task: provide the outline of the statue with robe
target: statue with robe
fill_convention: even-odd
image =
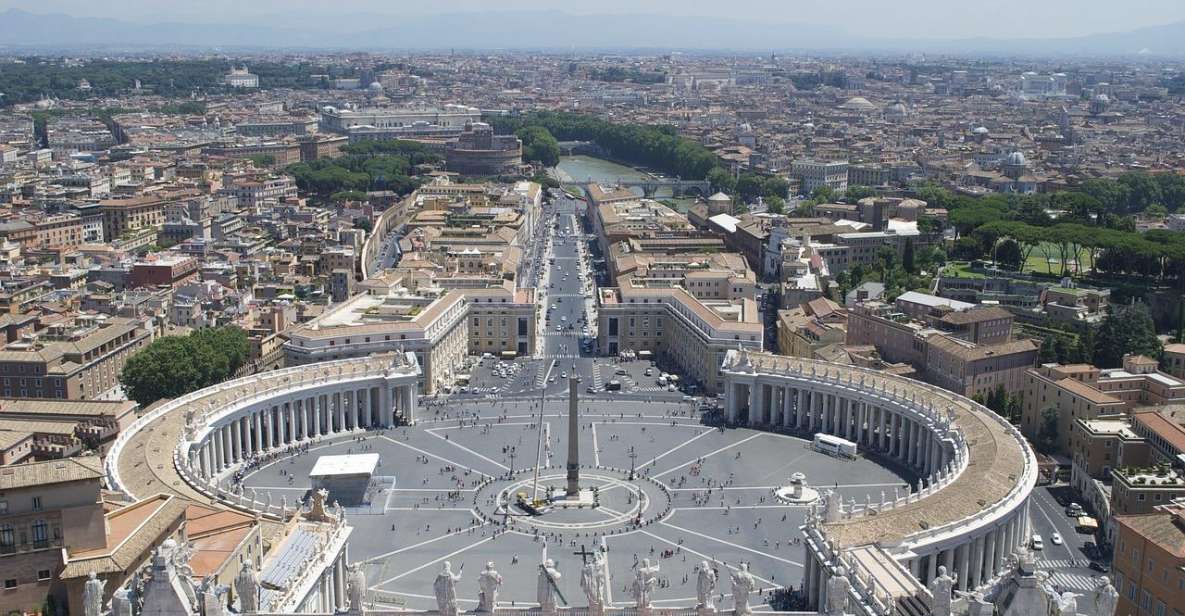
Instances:
[[[933,616],[951,616],[953,607],[952,605],[953,597],[952,592],[956,581],[949,575],[945,565],[939,565],[937,569],[938,575],[929,583],[928,587],[932,596],[932,612]]]
[[[445,561],[440,572],[436,577],[433,586],[438,612],[442,616],[456,616],[458,612],[457,602],[456,585],[461,579],[461,572],[453,573],[450,561]]]
[[[349,601],[350,614],[362,614],[364,601],[367,589],[365,574],[360,564],[353,564],[348,566],[347,581],[347,597]]]
[[[503,578],[494,568],[494,562],[488,562],[479,577],[479,584],[480,590],[478,604],[478,611],[491,613],[496,609],[498,591],[503,582]]]
[[[581,587],[585,594],[590,611],[596,613],[602,610],[607,602],[609,585],[607,568],[607,564],[602,553],[597,552],[591,561],[584,564],[581,574]]]
[[[1119,593],[1108,576],[1102,576],[1100,579],[1094,602],[1094,614],[1097,616],[1114,616],[1119,598]]]
[[[246,559],[234,581],[234,588],[239,597],[240,612],[246,614],[259,611],[260,587],[258,577],[251,560]]]
[[[756,580],[750,572],[747,563],[741,563],[740,568],[736,571],[731,573],[732,592],[734,600],[734,611],[739,616],[747,616],[752,613],[749,603],[749,596],[757,587]]]
[[[557,606],[556,600],[557,596],[558,583],[562,576],[552,559],[546,559],[539,567],[539,572],[537,582],[537,600],[541,610],[545,613],[555,613]]]
[[[707,560],[702,560],[697,573],[697,608],[703,612],[709,613],[713,613],[717,610],[714,601],[714,597],[717,585],[718,575],[713,567]]]
[[[101,616],[103,611],[103,597],[106,581],[99,579],[93,570],[88,574],[88,578],[83,587],[82,600],[84,616]]]
[[[837,566],[826,582],[826,616],[844,616],[848,606],[848,595],[851,588],[851,584],[847,577],[847,572],[843,566]]]

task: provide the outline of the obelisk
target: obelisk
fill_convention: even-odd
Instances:
[[[571,497],[576,497],[580,494],[579,481],[579,443],[578,392],[578,385],[580,380],[575,373],[575,365],[569,380],[568,452],[567,467],[567,479],[566,496]]]

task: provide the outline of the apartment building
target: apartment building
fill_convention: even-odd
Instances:
[[[117,386],[119,374],[130,356],[152,341],[153,331],[143,320],[120,317],[81,315],[65,321],[54,323],[31,335],[6,344],[0,351],[0,390],[5,398],[53,398],[77,400],[93,400]]]
[[[1023,388],[1021,430],[1029,439],[1036,439],[1040,436],[1045,410],[1051,409],[1057,414],[1057,433],[1056,446],[1059,451],[1068,451],[1072,423],[1081,418],[1092,419],[1106,415],[1120,415],[1130,413],[1136,406],[1157,406],[1185,401],[1185,382],[1155,369],[1155,362],[1149,364],[1147,358],[1132,355],[1124,358],[1124,369],[1102,369],[1086,364],[1061,365],[1057,364],[1046,364],[1027,371]]]
[[[1119,515],[1115,517],[1116,533],[1113,563],[1113,583],[1120,596],[1115,616],[1174,616],[1185,613],[1185,503],[1175,502],[1161,505],[1150,512],[1141,514]]]
[[[446,292],[441,289],[410,290],[402,286],[400,280],[389,286],[370,285],[364,292],[336,305],[318,317],[287,332],[288,341],[284,345],[285,365],[299,365],[399,351],[415,352],[421,369],[420,384],[421,393],[430,394],[451,381],[469,349],[468,319],[470,310],[463,291],[455,290]]]
[[[103,218],[103,237],[114,240],[123,236],[128,232],[144,229],[158,230],[164,223],[165,200],[156,196],[139,196],[126,198],[103,200],[99,202],[99,210]]]
[[[1032,340],[1015,340],[1011,339],[1012,319],[1010,313],[997,307],[972,305],[914,292],[901,294],[893,305],[875,301],[859,303],[851,308],[848,315],[847,345],[873,345],[883,360],[892,363],[904,362],[913,366],[925,381],[967,396],[986,396],[1000,387],[1016,392],[1023,383],[1026,369],[1036,365],[1039,347]]]
[[[661,360],[670,361],[709,394],[715,394],[723,385],[719,370],[725,353],[740,347],[758,350],[762,348],[763,329],[757,303],[750,299],[735,301],[699,300],[679,286],[650,287],[631,281],[627,286],[598,289],[598,349],[601,354],[615,355],[623,351],[649,351]]]
[[[825,298],[817,298],[794,308],[778,311],[777,328],[778,354],[808,358],[821,358],[816,354],[821,348],[833,345],[842,345],[846,342],[847,332],[847,311],[839,305]]]
[[[105,544],[104,512],[101,494],[104,471],[99,457],[86,456],[0,468],[0,584],[0,603],[6,611],[39,610],[52,593],[58,605],[67,605],[65,589],[59,582],[66,552],[102,548]]]
[[[811,196],[817,188],[826,187],[836,192],[846,191],[848,184],[848,161],[833,161],[809,159],[799,159],[792,162],[790,175],[800,181],[802,194]]]

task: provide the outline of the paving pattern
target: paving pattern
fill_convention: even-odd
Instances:
[[[498,495],[512,495],[533,485],[533,467],[540,464],[540,485],[563,487],[567,428],[566,401],[548,399],[540,417],[537,399],[456,402],[426,407],[418,426],[348,436],[262,467],[243,479],[245,487],[291,500],[308,495],[308,472],[321,454],[379,453],[381,462],[366,505],[347,509],[347,519],[356,529],[350,544],[350,561],[365,563],[374,602],[425,610],[433,605],[431,582],[445,560],[465,568],[458,588],[463,608],[476,605],[478,571],[490,561],[506,579],[499,598],[508,606],[534,605],[537,566],[545,549],[564,575],[559,588],[573,605],[584,605],[579,583],[580,552],[607,551],[616,605],[629,605],[633,569],[640,558],[656,560],[662,568],[663,586],[656,597],[659,606],[686,606],[694,604],[695,566],[702,560],[716,561],[719,569],[748,562],[765,590],[800,581],[804,549],[797,541],[807,509],[779,504],[771,495],[794,471],[804,472],[812,484],[830,486],[858,501],[904,486],[904,479],[866,459],[844,462],[812,451],[807,442],[781,435],[748,430],[721,430],[701,423],[679,402],[599,399],[581,402],[580,445],[587,487],[600,487],[601,506],[550,512],[534,519],[515,509],[499,508]],[[731,604],[725,582],[723,606]],[[627,480],[632,466],[638,478]]]

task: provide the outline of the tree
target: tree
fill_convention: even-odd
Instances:
[[[855,185],[849,187],[845,190],[844,197],[845,202],[851,203],[855,203],[864,198],[877,196],[876,192],[870,187]]]
[[[764,197],[764,201],[767,207],[767,211],[772,214],[783,214],[785,209],[785,202],[781,197],[774,195]]]
[[[1012,239],[1006,239],[996,244],[994,255],[995,261],[1004,268],[1014,271],[1020,271],[1022,263],[1022,252],[1018,243]]]
[[[1121,366],[1124,355],[1131,354],[1139,354],[1158,359],[1161,352],[1161,344],[1156,335],[1155,327],[1149,309],[1143,304],[1134,304],[1129,306],[1111,307],[1098,329],[1095,341],[1093,363],[1100,368],[1113,368]]]
[[[1056,349],[1054,340],[1052,336],[1045,336],[1039,349],[1039,361],[1041,364],[1052,363],[1058,361]]]
[[[245,363],[249,353],[249,344],[246,334],[236,326],[196,330],[186,337],[168,336],[158,339],[144,349],[129,358],[120,376],[120,380],[128,397],[145,406],[164,398],[173,398],[215,384],[233,376]]]
[[[915,271],[915,250],[913,240],[912,238],[907,238],[903,247],[902,266],[906,272],[913,274]]]
[[[373,231],[373,221],[366,217],[355,217],[352,222],[354,228],[363,230],[368,234]]]
[[[734,194],[736,186],[736,180],[733,175],[728,170],[721,167],[711,169],[706,178],[709,182],[713,191],[728,194]]]
[[[1056,451],[1059,429],[1059,415],[1057,409],[1053,407],[1047,407],[1041,411],[1040,419],[1040,423],[1036,445],[1038,450],[1043,453],[1051,453]]]
[[[514,133],[523,143],[523,157],[525,161],[537,163],[545,167],[554,167],[559,163],[560,153],[559,143],[549,130],[541,126],[528,126],[518,130]]]

